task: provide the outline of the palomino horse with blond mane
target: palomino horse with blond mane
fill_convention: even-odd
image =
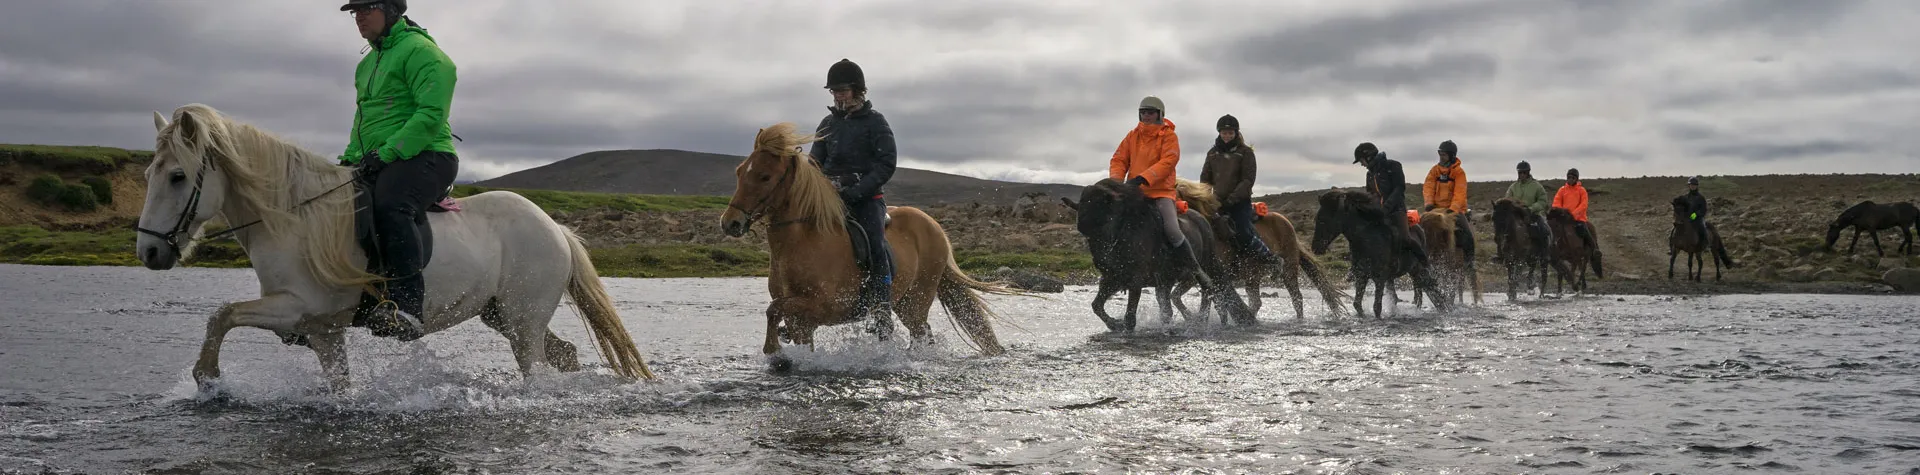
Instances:
[[[1257,315],[1262,303],[1260,289],[1266,278],[1276,273],[1289,293],[1297,318],[1305,318],[1304,297],[1298,281],[1302,275],[1313,285],[1334,316],[1346,314],[1342,301],[1347,296],[1334,283],[1325,278],[1320,265],[1299,243],[1292,221],[1278,213],[1271,213],[1253,222],[1259,237],[1282,262],[1278,270],[1262,265],[1255,257],[1247,256],[1232,243],[1232,230],[1228,220],[1218,216],[1221,205],[1211,186],[1204,183],[1180,179],[1175,182],[1178,195],[1200,214],[1209,217],[1213,228],[1215,256],[1222,264],[1225,275],[1217,277],[1244,284],[1251,311]],[[1176,297],[1174,303],[1184,312],[1186,307],[1177,299],[1194,285],[1190,278],[1175,286],[1171,293]],[[1209,308],[1209,296],[1202,294],[1201,310]]]
[[[768,217],[767,234],[771,257],[768,283],[772,301],[766,312],[767,328],[763,350],[776,370],[790,369],[792,362],[780,354],[782,341],[811,346],[818,327],[852,322],[860,276],[847,226],[845,208],[834,186],[813,161],[802,156],[798,148],[817,139],[814,135],[796,133],[793,123],[781,123],[758,131],[752,153],[736,168],[737,186],[727,209],[720,218],[725,234],[740,238],[762,217]],[[1004,351],[989,320],[995,316],[976,292],[1015,295],[1022,293],[972,279],[959,269],[944,229],[922,210],[909,207],[889,207],[885,235],[892,252],[895,271],[892,295],[894,309],[916,343],[932,342],[928,314],[935,299],[983,355],[995,355]]]
[[[1467,291],[1472,290],[1473,304],[1480,304],[1483,300],[1483,293],[1478,275],[1467,260],[1465,252],[1456,241],[1457,216],[1451,209],[1440,208],[1420,214],[1420,224],[1417,229],[1425,235],[1431,271],[1439,282],[1440,294],[1451,302],[1464,304]],[[1413,303],[1417,308],[1421,303],[1422,293],[1415,293]]]
[[[244,248],[260,283],[260,299],[224,305],[211,316],[199,358],[191,374],[203,389],[220,376],[219,355],[226,333],[237,326],[250,326],[273,331],[289,342],[303,341],[315,352],[331,387],[342,390],[349,382],[344,336],[364,286],[380,280],[364,271],[368,258],[353,241],[353,192],[344,188],[355,172],[198,103],[176,109],[171,123],[156,111],[157,149],[146,172],[147,192],[135,254],[149,269],[166,270],[190,254],[203,226],[215,216],[239,225],[232,234]],[[522,373],[530,375],[541,364],[563,371],[579,370],[575,346],[554,335],[547,326],[564,293],[576,302],[613,373],[630,378],[653,378],[615,312],[580,239],[525,198],[509,192],[489,192],[462,199],[462,212],[434,214],[428,219],[435,235],[431,263],[424,270],[428,284],[423,322],[428,333],[452,327],[475,316],[507,338]]]

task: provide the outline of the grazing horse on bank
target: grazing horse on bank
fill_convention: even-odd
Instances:
[[[203,226],[217,215],[229,223],[247,223],[228,230],[242,245],[260,282],[261,299],[223,305],[210,319],[193,377],[203,388],[220,377],[219,358],[225,335],[238,325],[274,330],[285,342],[305,344],[317,354],[323,374],[334,389],[344,389],[349,381],[345,340],[364,286],[379,280],[365,271],[367,256],[354,242],[354,192],[346,187],[356,172],[198,103],[177,108],[171,121],[155,112],[158,141],[152,162],[146,171],[147,194],[138,226],[137,256],[148,269],[167,270],[191,253]],[[548,324],[564,293],[576,303],[613,373],[628,378],[653,378],[615,311],[580,238],[521,195],[497,190],[461,199],[460,212],[432,213],[427,219],[434,235],[430,262],[424,269],[427,285],[424,325],[429,334],[452,327],[475,316],[506,337],[523,375],[542,365],[569,372],[579,369],[575,347],[552,333]]]
[[[1884,251],[1878,238],[1878,231],[1898,227],[1903,243],[1896,251],[1904,256],[1914,253],[1913,236],[1909,231],[1920,231],[1912,228],[1920,226],[1920,211],[1911,202],[1901,202],[1890,204],[1878,204],[1872,201],[1864,201],[1843,211],[1837,219],[1830,223],[1825,246],[1826,250],[1831,251],[1843,230],[1850,227],[1854,229],[1854,234],[1846,253],[1852,254],[1863,229],[1868,232],[1879,255],[1884,256]]]
[[[1688,256],[1687,278],[1694,281],[1700,281],[1707,263],[1704,254],[1711,253],[1715,272],[1715,281],[1721,280],[1721,268],[1722,264],[1729,268],[1734,267],[1734,263],[1724,248],[1724,244],[1716,229],[1709,227],[1707,238],[1703,241],[1692,219],[1692,211],[1685,196],[1673,198],[1673,227],[1669,236],[1669,269],[1668,276],[1671,281],[1674,274],[1675,260],[1679,254],[1685,252]]]
[[[1289,293],[1297,318],[1304,318],[1304,297],[1298,281],[1302,275],[1312,284],[1335,316],[1345,314],[1344,293],[1325,277],[1320,264],[1299,244],[1292,222],[1278,212],[1255,218],[1254,227],[1258,236],[1281,261],[1277,274]],[[1257,258],[1234,246],[1231,225],[1225,218],[1209,219],[1213,226],[1215,257],[1221,262],[1226,277],[1244,285],[1252,312],[1257,315],[1262,305],[1261,286],[1276,270],[1267,267]],[[1177,189],[1180,197],[1189,203],[1191,209],[1203,216],[1218,216],[1221,205],[1209,184],[1185,180],[1177,180]],[[1185,308],[1178,298],[1194,285],[1193,280],[1184,280],[1173,289],[1174,304],[1184,312]],[[1203,294],[1201,308],[1207,308],[1211,299]]]
[[[742,237],[762,217],[768,218],[767,236],[771,257],[768,284],[772,301],[766,311],[767,323],[763,352],[775,370],[791,369],[792,361],[781,354],[783,341],[812,347],[818,327],[858,321],[854,306],[860,275],[845,208],[834,186],[818,166],[800,152],[799,147],[817,140],[814,135],[795,133],[796,125],[784,122],[758,131],[753,150],[736,169],[736,189],[720,221],[727,236]],[[1004,351],[989,320],[995,316],[978,293],[1021,295],[1027,294],[971,279],[956,264],[948,237],[941,226],[923,211],[910,207],[889,207],[885,234],[894,257],[893,307],[916,344],[932,343],[928,314],[936,298],[981,355],[997,355]],[[891,328],[877,331],[884,338]]]
[[[1577,293],[1586,289],[1586,275],[1590,264],[1596,276],[1603,273],[1597,260],[1591,259],[1591,251],[1577,235],[1575,229],[1577,222],[1569,210],[1562,208],[1551,208],[1546,216],[1552,233],[1552,247],[1550,263],[1556,271],[1556,294],[1564,294],[1565,286],[1571,285]],[[1595,246],[1599,245],[1599,231],[1588,221],[1588,231],[1593,235]]]
[[[1245,324],[1254,324],[1254,314],[1234,292],[1230,281],[1215,256],[1212,228],[1200,214],[1191,210],[1180,217],[1180,228],[1202,268],[1190,272],[1182,271],[1171,251],[1161,224],[1147,197],[1135,186],[1111,179],[1103,179],[1084,188],[1079,203],[1063,197],[1063,202],[1077,211],[1077,228],[1087,241],[1094,265],[1101,272],[1098,288],[1092,304],[1095,313],[1112,332],[1133,332],[1136,326],[1136,310],[1142,287],[1153,287],[1160,306],[1162,323],[1170,322],[1173,312],[1171,289],[1182,280],[1198,278],[1203,293],[1220,305],[1222,320]],[[1119,320],[1107,316],[1105,308],[1106,301],[1122,290],[1128,293],[1126,312]]]
[[[1440,208],[1421,214],[1419,228],[1424,234],[1431,269],[1440,283],[1441,295],[1453,299],[1448,302],[1464,304],[1466,291],[1470,288],[1473,292],[1473,304],[1482,303],[1481,285],[1477,273],[1466,259],[1465,246],[1456,242],[1458,219],[1451,209]],[[1414,297],[1415,307],[1420,305],[1421,295],[1417,292]]]
[[[1407,219],[1397,214],[1391,216],[1371,194],[1355,190],[1334,190],[1321,195],[1311,244],[1314,254],[1325,254],[1335,238],[1346,237],[1350,251],[1350,266],[1354,287],[1354,308],[1357,315],[1364,315],[1365,286],[1369,281],[1375,285],[1374,316],[1383,319],[1382,298],[1398,302],[1393,289],[1393,280],[1406,274],[1413,277],[1416,292],[1427,292],[1433,299],[1436,310],[1445,311],[1448,300],[1439,293],[1438,285],[1429,271],[1429,262],[1421,243],[1422,237],[1416,227],[1404,242],[1392,236],[1395,231],[1386,219]]]
[[[1508,288],[1507,293],[1510,301],[1516,299],[1522,284],[1533,285],[1537,280],[1537,289],[1543,292],[1546,278],[1549,259],[1550,242],[1548,229],[1538,224],[1542,221],[1539,216],[1515,200],[1503,197],[1492,204],[1496,244],[1503,259],[1503,266],[1507,269]]]

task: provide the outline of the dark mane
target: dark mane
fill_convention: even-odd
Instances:
[[[1876,205],[1874,201],[1868,200],[1859,203],[1843,211],[1836,220],[1835,225],[1842,225],[1845,223],[1850,223],[1872,210]]]
[[[1548,211],[1547,216],[1549,221],[1570,223],[1574,221],[1574,217],[1569,210],[1562,208],[1553,208]]]

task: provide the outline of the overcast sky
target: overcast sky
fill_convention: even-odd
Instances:
[[[1373,141],[1422,177],[1440,140],[1455,139],[1472,179],[1508,178],[1515,160],[1529,160],[1547,177],[1575,165],[1588,176],[1858,172],[1911,173],[1920,163],[1920,2],[1808,0],[1384,1],[1121,2],[1109,1],[575,1],[413,0],[409,16],[426,27],[460,68],[452,120],[465,178],[486,178],[600,149],[664,148],[743,155],[757,128],[787,120],[811,127],[826,112],[825,71],[843,56],[864,66],[874,102],[897,131],[903,165],[995,179],[1086,184],[1104,175],[1108,156],[1133,123],[1141,95],[1162,96],[1183,140],[1182,176],[1196,177],[1220,114],[1235,114],[1259,157],[1262,192],[1357,184],[1362,173],[1349,156],[1357,142]],[[0,142],[153,147],[150,112],[201,101],[327,155],[341,154],[353,114],[352,72],[364,45],[339,0],[227,1],[8,1],[0,25]]]

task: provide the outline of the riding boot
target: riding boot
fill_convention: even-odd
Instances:
[[[424,278],[416,271],[413,275],[386,281],[387,297],[392,303],[379,305],[376,310],[377,317],[373,319],[369,327],[373,335],[379,337],[393,337],[403,341],[416,340],[424,336],[424,326],[422,321],[424,301]]]
[[[875,334],[882,340],[890,339],[895,329],[891,289],[892,281],[891,276],[881,276],[871,280],[873,283],[868,291],[869,295],[868,319],[870,326],[869,331]]]
[[[1595,272],[1596,277],[1604,278],[1603,267],[1601,263],[1602,253],[1590,228],[1583,223],[1576,227],[1576,233],[1587,247],[1592,270]]]
[[[1190,270],[1195,277],[1197,282],[1204,288],[1213,288],[1213,282],[1200,265],[1197,256],[1189,242],[1183,241],[1171,247],[1172,263],[1177,274],[1183,274]]]

